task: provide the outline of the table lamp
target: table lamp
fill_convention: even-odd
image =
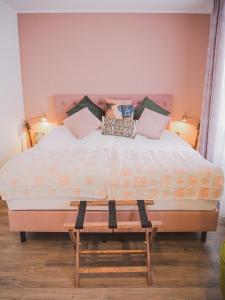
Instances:
[[[199,135],[200,129],[200,124],[199,120],[193,117],[185,115],[187,114],[185,112],[181,119],[182,122],[187,122],[188,119],[192,119],[197,121],[198,122],[196,128],[197,126],[197,133],[194,146],[194,149],[197,149]]]
[[[33,147],[33,143],[31,135],[31,127],[30,123],[36,120],[38,120],[43,123],[44,123],[48,122],[46,114],[42,114],[37,116],[36,116],[28,120],[25,120],[24,124],[28,135],[28,138],[30,146]]]

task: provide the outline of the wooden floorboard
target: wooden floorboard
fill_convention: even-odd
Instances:
[[[152,299],[168,300],[173,299],[199,299],[216,300],[222,299],[219,286],[219,247],[225,236],[225,222],[221,219],[217,232],[208,234],[206,243],[200,243],[200,234],[195,233],[159,234],[156,239],[153,251],[152,264],[153,286],[148,288],[145,274],[81,274],[81,289],[74,288],[74,252],[68,235],[61,233],[33,233],[29,234],[27,242],[21,245],[18,234],[9,232],[7,209],[4,203],[0,201],[0,300],[9,299],[34,300],[94,299],[104,300],[127,299],[131,300]],[[100,267],[106,264],[110,266],[131,266],[145,265],[145,256],[133,254],[125,255],[117,255],[109,254],[101,255],[97,254],[81,257],[81,265],[85,267],[92,266]],[[128,239],[121,235],[116,235],[109,239],[107,243],[98,244],[98,235],[86,235],[82,243],[82,249],[97,250],[107,248],[109,242],[112,249],[129,249],[133,248],[138,249],[143,247],[143,235],[130,235]],[[89,237],[89,242],[85,241]]]

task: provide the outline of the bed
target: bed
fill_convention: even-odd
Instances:
[[[104,136],[99,129],[79,140],[74,137],[65,126],[61,125],[55,129],[36,146],[14,157],[3,166],[0,172],[0,189],[1,199],[8,201],[10,230],[22,232],[65,232],[64,224],[73,220],[76,213],[71,205],[71,201],[84,199],[90,201],[98,199],[130,200],[143,199],[153,199],[155,204],[150,207],[149,215],[152,220],[162,220],[163,224],[159,231],[168,232],[191,232],[195,231],[204,232],[217,230],[218,206],[223,187],[223,175],[221,170],[202,158],[196,151],[175,133],[165,130],[160,140],[152,140],[139,135],[134,139],[112,136]],[[80,95],[60,95],[55,97],[54,104],[54,113],[55,119],[59,125],[65,117],[65,111],[69,109],[73,103],[78,101],[83,97]],[[168,110],[172,110],[172,97],[168,95],[148,95],[156,102]],[[131,207],[119,211],[118,218],[122,217],[126,220],[138,220],[138,215],[135,209]],[[95,207],[90,207],[86,217],[91,220],[102,221],[107,219],[107,212],[103,209],[101,213],[96,214]],[[122,97],[129,99],[133,98],[136,103],[143,99],[142,95],[126,95]],[[89,97],[102,106],[101,100],[105,97],[93,95]]]

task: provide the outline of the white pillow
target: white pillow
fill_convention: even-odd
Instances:
[[[83,108],[83,109],[72,115],[63,121],[63,123],[70,131],[73,134],[78,138],[81,138],[87,135],[101,126],[101,124],[100,120],[91,113],[88,108]]]
[[[160,139],[162,133],[171,119],[169,116],[166,116],[159,113],[153,111],[147,108],[145,108],[139,119],[137,126],[137,133],[146,137],[154,139]]]

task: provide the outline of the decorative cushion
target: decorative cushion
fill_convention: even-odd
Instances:
[[[158,105],[153,101],[147,97],[145,97],[141,103],[136,107],[135,108],[134,115],[134,119],[139,119],[144,109],[147,108],[150,110],[154,111],[163,115],[164,115],[168,116],[170,112],[164,109]]]
[[[136,135],[136,123],[137,121],[130,119],[110,119],[106,117],[103,117],[102,124],[102,134],[105,135],[110,135],[121,136],[125,137],[134,138]]]
[[[138,122],[137,127],[137,133],[146,137],[154,139],[160,139],[162,133],[165,128],[169,122],[171,118],[162,114],[153,111],[146,108],[145,108]]]
[[[132,99],[119,99],[109,98],[105,98],[105,102],[106,104],[110,104],[125,105],[131,105],[133,101]]]
[[[77,112],[78,113],[73,114],[69,117],[63,121],[64,124],[71,132],[73,134],[78,138],[81,138],[87,135],[101,126],[101,123],[98,118],[97,118],[91,113],[87,107],[86,107]]]
[[[134,107],[131,105],[122,105],[110,104],[106,104],[106,117],[108,117],[110,119],[123,119],[127,118],[129,119],[133,119],[134,111]]]
[[[94,114],[101,122],[103,115],[104,117],[104,111],[98,106],[90,100],[88,96],[85,96],[79,103],[74,106],[68,111],[66,113],[70,116],[86,107],[89,109],[92,114]]]

